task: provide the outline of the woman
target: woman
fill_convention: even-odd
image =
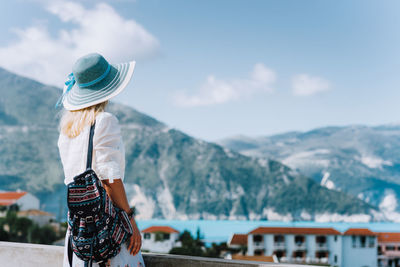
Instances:
[[[95,127],[93,139],[93,151],[92,168],[98,176],[112,201],[115,205],[129,214],[132,212],[129,206],[123,184],[125,163],[124,147],[117,118],[113,115],[105,111],[109,99],[120,93],[132,78],[135,62],[111,65],[100,54],[89,54],[77,60],[73,68],[73,72],[69,76],[69,80],[65,83],[64,92],[56,106],[62,104],[66,110],[62,116],[60,123],[60,133],[58,145],[65,176],[64,181],[66,185],[72,182],[74,177],[85,171],[90,127],[95,122]],[[145,266],[140,252],[141,242],[141,237],[133,216],[130,220],[133,230],[133,234],[125,245],[123,244],[119,253],[108,261],[108,266],[132,267]],[[64,253],[63,267],[70,267],[70,262],[68,255],[68,243],[69,231],[67,231]],[[85,262],[73,254],[72,267],[83,267]]]

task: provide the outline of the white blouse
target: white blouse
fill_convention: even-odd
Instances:
[[[125,152],[118,120],[115,116],[107,112],[102,112],[97,115],[93,141],[93,153],[92,168],[100,179],[109,179],[111,183],[116,179],[124,179],[125,165]],[[86,164],[90,126],[86,126],[82,132],[76,138],[70,138],[61,133],[58,140],[58,146],[61,159],[63,166],[65,178],[64,182],[66,185],[70,183],[76,175],[80,174],[86,170]]]

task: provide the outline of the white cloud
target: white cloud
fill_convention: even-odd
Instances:
[[[193,94],[188,94],[184,91],[177,91],[174,96],[174,101],[176,105],[184,107],[204,106],[211,105],[220,104],[235,100],[241,97],[249,97],[258,93],[269,93],[273,91],[271,85],[276,81],[276,75],[274,71],[268,68],[263,63],[259,63],[254,66],[252,73],[248,79],[240,79],[224,80],[218,79],[213,75],[209,75],[204,83],[202,84],[197,92]]]
[[[315,76],[311,76],[307,74],[300,74],[293,77],[292,82],[293,94],[299,96],[306,96],[313,95],[320,92],[326,91],[330,89],[330,83],[326,80],[320,77]]]
[[[393,190],[386,190],[385,195],[380,204],[379,203],[379,207],[382,211],[387,212],[395,212],[397,207],[398,203],[395,193],[394,194]]]
[[[153,56],[159,49],[159,41],[143,27],[134,20],[121,17],[110,5],[103,3],[98,4],[92,9],[87,9],[82,5],[76,2],[66,1],[44,1],[43,3],[47,11],[56,16],[65,23],[65,27],[59,30],[56,35],[52,36],[45,25],[33,26],[23,29],[14,29],[18,40],[0,48],[0,64],[7,69],[43,82],[53,84],[61,87],[77,58],[88,53],[95,52],[101,53],[109,62],[121,62]]]

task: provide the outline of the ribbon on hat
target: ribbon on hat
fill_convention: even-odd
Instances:
[[[73,73],[71,73],[68,75],[68,79],[65,83],[65,84],[67,87],[67,89],[66,89],[58,100],[55,106],[55,108],[58,108],[63,102],[66,96],[75,84],[76,82]]]
[[[100,76],[94,80],[87,83],[78,83],[78,86],[81,87],[81,88],[90,86],[95,84],[101,81],[107,76],[111,69],[111,65],[109,63],[108,66],[105,72]]]

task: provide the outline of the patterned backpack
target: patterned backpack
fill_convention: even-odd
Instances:
[[[69,211],[68,212],[68,225],[70,230],[70,234],[68,242],[68,256],[70,265],[72,266],[72,250],[76,256],[85,262],[85,267],[92,266],[93,261],[97,262],[100,267],[104,266],[109,259],[115,256],[120,252],[121,246],[134,233],[127,213],[113,204],[101,182],[92,168],[93,139],[95,124],[93,124],[90,129],[86,171],[74,177],[74,181],[68,184],[68,189],[67,198]]]

